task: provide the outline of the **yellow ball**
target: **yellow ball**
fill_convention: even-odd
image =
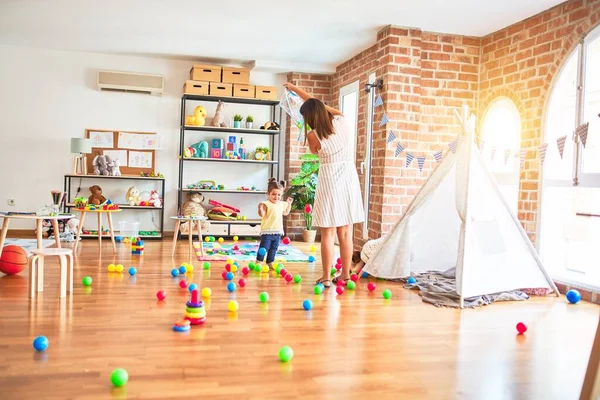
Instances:
[[[193,265],[189,264],[187,264],[186,267],[187,268],[187,272],[193,272],[194,270],[194,269]]]
[[[115,265],[113,264],[109,264],[108,267],[108,271],[110,272],[114,272],[115,270]]]
[[[242,220],[245,221],[247,220],[247,216],[242,216]]]
[[[123,272],[123,265],[121,264],[117,264],[115,268],[116,272],[120,272],[119,273]]]
[[[205,237],[205,242],[210,242],[210,237]]]
[[[268,273],[269,271],[269,266],[267,265],[262,266],[262,269],[261,269],[263,273]]]
[[[221,236],[218,240],[219,243],[223,243],[224,241],[224,240]]]
[[[182,264],[181,262],[181,266],[183,266],[188,267],[188,263],[187,262],[183,262]]]
[[[231,265],[230,270],[232,272],[237,272],[238,269],[236,265]]]
[[[212,291],[211,289],[206,287],[202,289],[202,296],[205,297],[210,297],[212,293]]]
[[[234,242],[237,242],[239,240],[238,236],[234,236],[233,238]]]
[[[315,252],[316,250],[316,248],[313,244],[310,248],[311,253],[312,252]]]
[[[232,312],[237,312],[239,308],[239,305],[237,301],[233,300],[230,300],[228,304],[228,310]]]
[[[226,263],[231,265],[232,263],[233,265],[233,260],[231,259],[227,259]]]

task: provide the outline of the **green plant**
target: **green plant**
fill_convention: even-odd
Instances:
[[[246,122],[252,123],[253,121],[254,123],[254,119],[253,116],[249,115],[246,118]]]
[[[237,114],[235,114],[233,118],[235,122],[236,121],[242,121],[243,119],[243,117],[241,115]]]
[[[305,154],[300,157],[302,161],[300,172],[291,181],[286,194],[294,199],[292,205],[292,210],[300,210],[305,220],[307,230],[312,230],[312,212],[305,212],[306,206],[310,204],[310,209],[314,205],[315,195],[320,165],[318,156],[311,154]]]

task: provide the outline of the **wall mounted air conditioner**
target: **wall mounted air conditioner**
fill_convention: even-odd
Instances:
[[[104,91],[135,92],[133,93],[145,93],[153,95],[162,95],[164,88],[164,79],[162,75],[111,71],[104,71],[100,70],[97,75],[97,86],[99,90]]]

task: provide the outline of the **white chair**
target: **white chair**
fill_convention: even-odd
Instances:
[[[44,276],[44,261],[45,257],[50,257],[55,256],[59,257],[60,265],[60,287],[59,298],[66,297],[67,290],[71,294],[73,290],[73,254],[71,249],[61,248],[42,248],[32,250],[32,255],[29,259],[29,284],[30,298],[35,298],[36,292],[43,292]],[[36,280],[36,273],[37,275],[37,283]]]

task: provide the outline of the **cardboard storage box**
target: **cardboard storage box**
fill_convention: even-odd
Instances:
[[[251,85],[237,84],[233,84],[233,96],[235,97],[248,98],[255,98],[255,86]]]
[[[199,95],[209,95],[209,82],[187,80],[184,86],[184,94]]]
[[[216,82],[220,82],[221,80],[222,67],[218,66],[198,64],[194,64],[190,71],[190,79],[195,81]]]
[[[241,68],[223,67],[222,80],[223,83],[242,84],[249,85],[249,78],[250,74],[249,70],[245,68]]]
[[[276,100],[278,99],[277,95],[277,91],[276,87],[272,86],[256,86],[255,91],[255,98],[257,99],[270,100]]]
[[[232,97],[233,93],[233,85],[229,83],[224,83],[210,82],[209,87],[209,94],[212,96],[221,96]]]

